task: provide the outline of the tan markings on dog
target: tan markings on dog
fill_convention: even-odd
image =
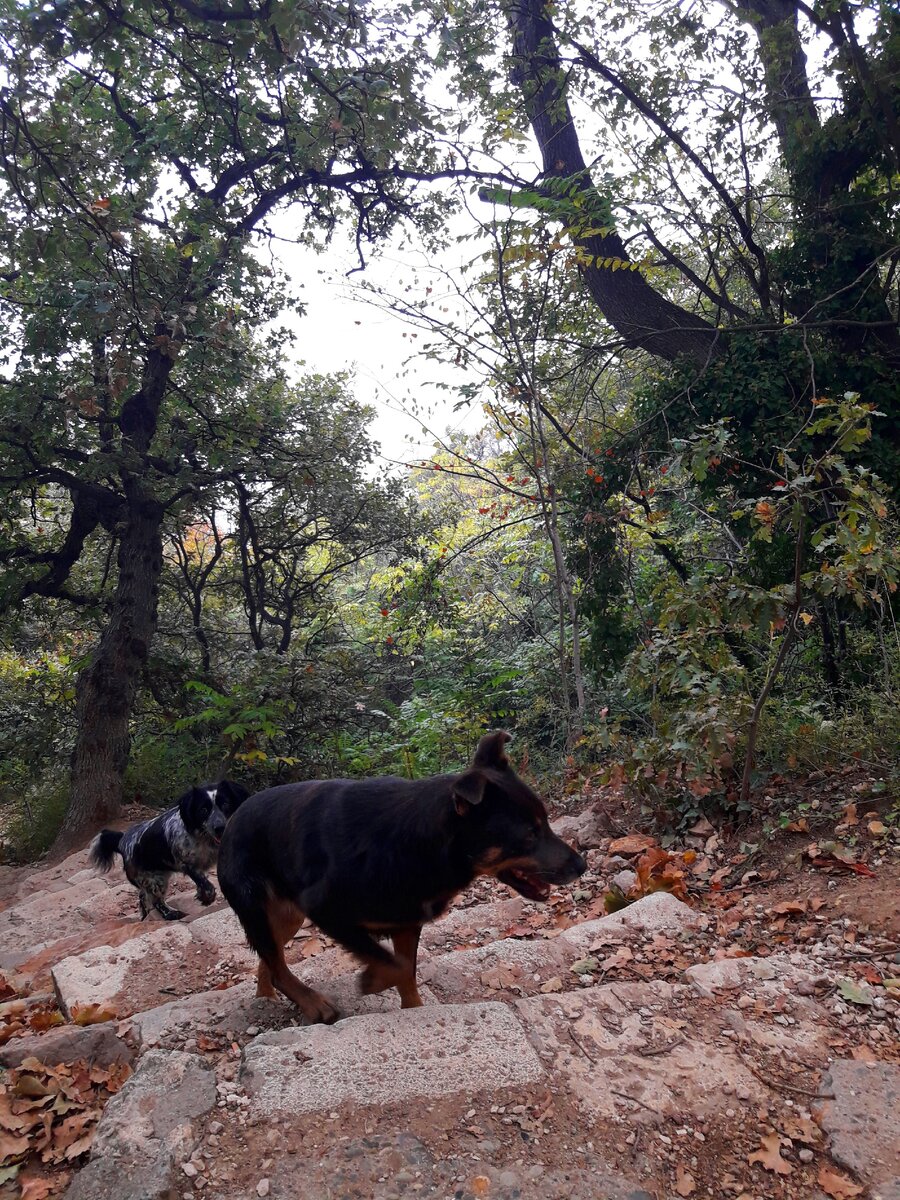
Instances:
[[[305,914],[292,902],[273,897],[266,903],[266,913],[277,948],[275,957],[270,964],[260,963],[257,973],[257,996],[274,997],[276,989],[296,1004],[306,1018],[311,1022],[333,1023],[338,1017],[338,1013],[324,996],[301,982],[290,970],[285,961],[283,947],[294,935],[303,923]]]

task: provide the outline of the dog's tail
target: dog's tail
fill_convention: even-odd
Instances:
[[[109,872],[112,866],[115,853],[119,851],[119,847],[123,836],[121,832],[110,830],[102,830],[91,843],[89,858],[91,864],[103,873]]]

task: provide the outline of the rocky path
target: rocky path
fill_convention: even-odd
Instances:
[[[897,987],[868,985],[858,966],[890,982],[893,944],[813,905],[804,916],[809,934],[774,953],[752,953],[753,930],[774,918],[748,898],[738,919],[655,892],[611,916],[596,916],[607,879],[624,864],[609,853],[609,840],[581,827],[592,871],[547,911],[484,883],[425,934],[419,975],[425,1007],[401,1013],[396,996],[359,997],[352,960],[309,928],[300,931],[288,954],[302,978],[325,991],[347,1018],[332,1027],[303,1027],[287,1003],[254,998],[254,960],[229,909],[201,909],[189,892],[177,900],[190,916],[176,926],[137,921],[135,893],[117,874],[96,879],[81,853],[49,870],[7,877],[0,921],[0,968],[15,995],[0,1007],[6,1044],[0,1049],[0,1194],[35,1200],[65,1191],[67,1200],[254,1200],[389,1200],[419,1197],[468,1200],[666,1200],[678,1197],[900,1200],[900,1083]],[[86,1138],[57,1153],[78,1086],[115,1092]],[[59,1088],[37,1066],[64,1063]],[[38,1131],[47,1150],[29,1156],[24,1145]]]

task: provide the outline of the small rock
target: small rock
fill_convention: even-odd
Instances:
[[[189,1178],[195,1178],[198,1174],[198,1168],[191,1162],[182,1163],[182,1172]]]
[[[256,1192],[259,1198],[263,1198],[268,1196],[270,1191],[270,1182],[268,1178],[263,1178],[258,1183],[256,1187]]]
[[[798,1151],[798,1157],[800,1161],[807,1164],[813,1161],[814,1157],[814,1152],[806,1147]]]

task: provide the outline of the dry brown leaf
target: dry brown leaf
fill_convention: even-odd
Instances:
[[[845,1176],[835,1171],[829,1167],[823,1164],[818,1173],[817,1179],[824,1192],[834,1200],[849,1200],[862,1194],[864,1189]]]
[[[868,829],[871,834],[875,836],[880,836],[887,832],[887,827],[881,820],[873,820],[868,823]]]
[[[474,1196],[480,1198],[485,1197],[489,1194],[490,1188],[490,1181],[489,1177],[482,1175],[477,1175],[472,1182],[472,1192]]]
[[[676,1169],[676,1180],[675,1189],[680,1197],[688,1197],[695,1191],[696,1183],[692,1174],[679,1164]]]
[[[509,966],[498,966],[483,972],[480,977],[480,981],[485,987],[495,990],[502,990],[510,987],[518,982],[520,975],[518,970]]]
[[[782,1124],[782,1132],[793,1141],[798,1141],[810,1145],[820,1144],[822,1136],[820,1128],[810,1119],[795,1114],[786,1118]]]
[[[72,1017],[73,1023],[79,1026],[87,1026],[106,1022],[111,1020],[115,1020],[117,1015],[115,1009],[110,1005],[93,1003],[84,1005],[72,1005]]]
[[[857,805],[855,802],[847,805],[843,813],[842,822],[847,825],[853,825],[857,824],[859,819],[857,813]]]
[[[0,1025],[0,1047],[19,1033],[26,1030],[26,1026],[23,1021],[16,1020]]]
[[[791,1174],[794,1168],[780,1155],[781,1139],[777,1133],[764,1136],[761,1140],[761,1149],[748,1156],[748,1162],[752,1164],[758,1162],[767,1170],[784,1175]]]
[[[851,1057],[859,1061],[874,1062],[878,1061],[877,1057],[868,1045],[863,1044],[853,1047],[851,1051]]]
[[[58,1175],[50,1178],[33,1176],[24,1178],[20,1176],[19,1181],[21,1188],[20,1200],[41,1200],[64,1187],[68,1180],[68,1176],[61,1180]]]
[[[36,1032],[42,1032],[59,1025],[64,1024],[64,1017],[58,1010],[50,1011],[38,1009],[28,1015],[28,1023],[31,1029]]]
[[[637,834],[632,834],[613,840],[610,844],[608,849],[609,855],[617,855],[630,856],[638,854],[656,845],[655,839],[649,835]]]
[[[560,977],[556,976],[544,982],[540,988],[540,993],[545,994],[560,992],[564,990],[564,984]]]
[[[30,1147],[30,1138],[10,1134],[0,1129],[0,1165],[10,1165],[12,1161],[27,1152]]]

